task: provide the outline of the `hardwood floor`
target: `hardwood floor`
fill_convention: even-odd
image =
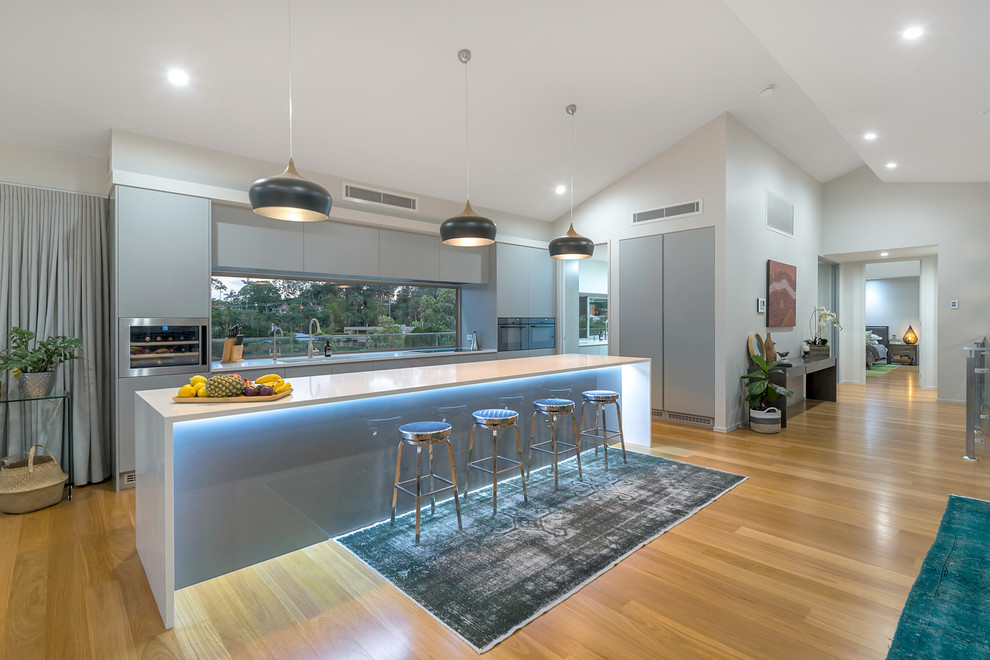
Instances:
[[[742,430],[727,434],[654,423],[652,453],[745,475],[749,480],[638,552],[486,654],[489,658],[883,658],[905,599],[934,536],[949,493],[990,499],[990,457],[976,463],[964,461],[963,405],[935,403],[934,392],[917,387],[917,368],[901,367],[862,386],[840,385],[837,403],[812,403],[779,435],[761,435]],[[177,596],[177,628],[164,632],[134,548],[134,492],[115,493],[105,484],[76,489],[74,500],[28,516],[0,516],[0,655],[4,658],[330,658],[446,658],[475,656],[466,644],[331,541],[183,590]]]

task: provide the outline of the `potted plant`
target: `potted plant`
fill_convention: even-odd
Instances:
[[[781,420],[781,410],[771,405],[782,396],[786,397],[794,393],[790,390],[771,382],[771,374],[784,372],[784,367],[780,366],[778,362],[767,363],[765,359],[757,354],[750,357],[758,369],[740,378],[749,381],[746,385],[746,399],[750,409],[750,428],[754,431],[762,433],[779,433]]]
[[[837,318],[836,314],[823,306],[814,307],[809,323],[809,327],[811,331],[811,339],[807,340],[809,356],[813,359],[829,358],[830,350],[828,346],[828,338],[823,335],[830,324],[840,331],[843,329]]]
[[[21,394],[30,397],[47,396],[53,389],[55,382],[55,369],[59,364],[78,357],[76,353],[83,345],[81,339],[62,336],[56,336],[37,341],[32,349],[29,345],[36,337],[36,333],[15,326],[10,332],[9,347],[4,351],[0,351],[0,370],[9,370],[19,381]]]

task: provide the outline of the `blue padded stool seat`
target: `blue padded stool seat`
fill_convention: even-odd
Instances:
[[[516,411],[496,408],[497,409],[485,409],[474,411],[472,414],[476,424],[491,428],[510,427],[516,423],[519,415]]]
[[[618,401],[619,393],[614,391],[606,390],[589,390],[581,393],[585,401],[596,403],[613,403]]]
[[[538,399],[533,402],[536,409],[542,412],[569,412],[573,411],[575,405],[572,400],[559,398],[546,398],[542,399]]]
[[[449,423],[433,421],[421,421],[404,424],[398,428],[400,439],[398,446],[392,504],[391,525],[394,526],[396,513],[398,492],[401,491],[415,498],[415,542],[419,544],[420,534],[421,500],[427,497],[431,499],[431,513],[435,512],[435,495],[451,489],[454,498],[459,528],[462,528],[452,447],[449,438],[452,428]],[[447,447],[451,475],[449,480],[434,473],[433,452],[434,445],[442,443]],[[414,446],[416,451],[416,477],[400,480],[403,444]],[[422,475],[422,451],[425,446],[428,451],[428,474]],[[429,492],[423,492],[422,480],[429,478]],[[439,488],[435,487],[438,480],[443,485]]]
[[[430,421],[422,421],[410,423],[400,426],[398,430],[401,437],[410,444],[421,442],[438,441],[445,439],[450,435],[452,428],[450,424],[442,422]]]

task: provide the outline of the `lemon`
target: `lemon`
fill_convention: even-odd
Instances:
[[[199,397],[205,398],[209,396],[207,393],[205,386],[196,390],[196,396]]]
[[[196,389],[191,385],[183,385],[178,392],[178,397],[192,397],[196,396]]]
[[[205,388],[206,384],[205,381],[198,381],[194,383],[193,382],[192,386],[196,391],[197,393],[201,390]]]
[[[190,384],[194,386],[198,384],[205,384],[207,378],[201,375],[195,375],[188,380],[190,380]]]

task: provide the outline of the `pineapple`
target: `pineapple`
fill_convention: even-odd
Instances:
[[[224,397],[234,397],[242,395],[243,382],[240,378],[230,375],[217,375],[210,377],[206,384],[206,393],[208,397],[213,397],[217,398]]]

